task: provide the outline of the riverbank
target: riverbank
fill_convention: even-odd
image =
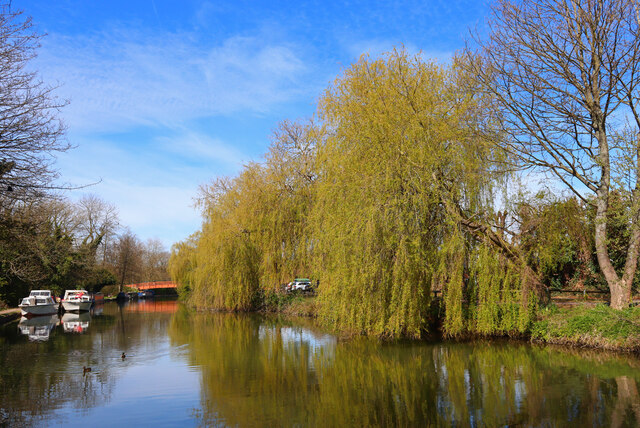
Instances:
[[[259,312],[268,313],[277,313],[292,316],[298,316],[312,318],[316,318],[317,314],[316,294],[307,294],[295,292],[285,294],[273,292],[270,292],[262,297],[262,303]]]
[[[576,348],[587,348],[629,353],[640,354],[640,307],[631,307],[621,311],[615,310],[604,304],[581,304],[565,307],[559,307],[553,304],[540,310],[537,319],[532,325],[529,331],[518,338],[541,344],[548,344],[568,346]],[[265,296],[260,312],[269,313],[278,313],[291,316],[298,316],[316,318],[317,314],[317,304],[316,297],[312,295],[294,294],[273,294]]]
[[[13,309],[8,309],[0,311],[0,326],[19,318],[20,318],[20,316],[21,312],[19,308],[11,308]]]
[[[640,353],[640,307],[632,307],[622,310],[615,310],[604,304],[599,304],[592,307],[584,306],[578,306],[559,308],[553,305],[540,310],[538,321],[534,323],[531,329],[531,340],[537,342],[588,348],[592,348],[635,353]]]

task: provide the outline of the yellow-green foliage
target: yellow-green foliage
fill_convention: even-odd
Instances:
[[[282,283],[290,281],[294,275],[308,275],[308,253],[311,243],[307,235],[306,223],[313,196],[311,189],[316,177],[313,169],[316,139],[321,138],[321,131],[311,123],[299,124],[284,122],[275,132],[270,150],[263,164],[249,163],[235,179],[220,179],[202,188],[201,203],[205,220],[193,248],[185,244],[175,247],[171,260],[171,275],[180,285],[190,289],[189,301],[196,306],[227,310],[248,310],[253,309],[258,288],[276,289]]]
[[[439,248],[447,231],[446,213],[442,206],[442,197],[464,199],[467,206],[482,203],[481,196],[486,189],[477,172],[487,167],[480,162],[487,149],[473,139],[475,100],[460,90],[459,77],[455,68],[444,68],[402,51],[395,51],[375,61],[365,57],[344,72],[326,92],[320,103],[321,115],[330,131],[325,144],[319,148],[318,157],[322,179],[318,182],[317,199],[314,211],[314,233],[318,246],[316,270],[323,273],[320,313],[324,320],[342,330],[392,336],[418,336],[424,329],[430,294],[433,266],[437,265]],[[460,305],[461,299],[450,294],[450,305]]]
[[[171,255],[169,260],[168,269],[170,276],[178,285],[178,292],[180,296],[188,296],[193,287],[193,274],[196,264],[196,251],[198,242],[197,240],[198,234],[194,234],[187,240],[173,245],[171,251]]]
[[[443,67],[403,51],[395,51],[375,60],[365,56],[345,71],[321,97],[318,114],[323,124],[283,122],[274,133],[272,144],[262,164],[249,164],[235,179],[223,179],[203,188],[201,201],[206,221],[192,244],[175,247],[171,264],[172,277],[189,289],[192,304],[228,310],[247,310],[253,307],[260,288],[276,290],[278,286],[296,276],[313,276],[321,279],[317,311],[322,322],[344,332],[391,337],[418,337],[425,331],[433,281],[444,290],[445,330],[454,335],[470,329],[485,333],[511,331],[519,316],[513,309],[519,281],[510,269],[504,270],[488,247],[477,250],[478,244],[472,236],[463,235],[454,212],[472,213],[475,219],[493,216],[493,185],[501,176],[490,168],[496,155],[484,138],[492,123],[483,116],[483,100],[470,90],[457,66]],[[499,312],[482,304],[500,304]],[[469,273],[480,279],[470,284]],[[469,295],[476,298],[469,307]]]
[[[470,297],[470,312],[471,320],[470,327],[473,331],[483,334],[508,334],[521,333],[526,332],[534,318],[535,302],[531,294],[522,293],[520,276],[518,267],[484,244],[476,248],[470,263],[469,293]]]
[[[445,334],[455,336],[468,332],[486,335],[504,334],[511,335],[526,332],[533,321],[535,313],[535,301],[530,294],[522,293],[522,284],[518,267],[488,245],[464,238],[462,232],[450,233],[441,248],[440,261],[433,281],[443,290],[443,306],[446,312],[443,321]]]
[[[440,250],[439,257],[438,268],[434,277],[434,285],[438,288],[442,290],[442,303],[445,310],[444,323],[444,331],[448,334],[454,336],[464,332],[467,324],[467,318],[463,311],[465,281],[464,280],[464,266],[468,256],[465,241],[461,233],[459,233],[454,229],[446,238],[443,243]]]

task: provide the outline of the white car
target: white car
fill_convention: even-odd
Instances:
[[[310,280],[305,278],[298,278],[293,281],[288,284],[287,283],[286,290],[289,291],[294,291],[298,290],[305,291],[310,291],[312,290],[312,286]]]

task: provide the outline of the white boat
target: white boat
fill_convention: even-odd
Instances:
[[[40,315],[45,315],[56,314],[58,311],[58,305],[51,295],[51,291],[47,290],[33,290],[28,297],[22,299],[22,301],[19,305],[22,315],[28,317]]]
[[[92,304],[92,300],[90,294],[85,290],[66,290],[64,296],[62,300],[62,304],[65,311],[89,311]]]

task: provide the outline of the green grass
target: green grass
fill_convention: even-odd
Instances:
[[[640,307],[615,310],[605,305],[598,305],[594,307],[580,306],[560,309],[554,306],[541,310],[539,320],[533,324],[531,334],[533,340],[551,343],[636,352],[640,352]]]
[[[315,317],[316,312],[315,301],[315,297],[302,294],[303,293],[283,293],[267,291],[258,295],[257,307],[266,312],[273,312],[300,316]]]

